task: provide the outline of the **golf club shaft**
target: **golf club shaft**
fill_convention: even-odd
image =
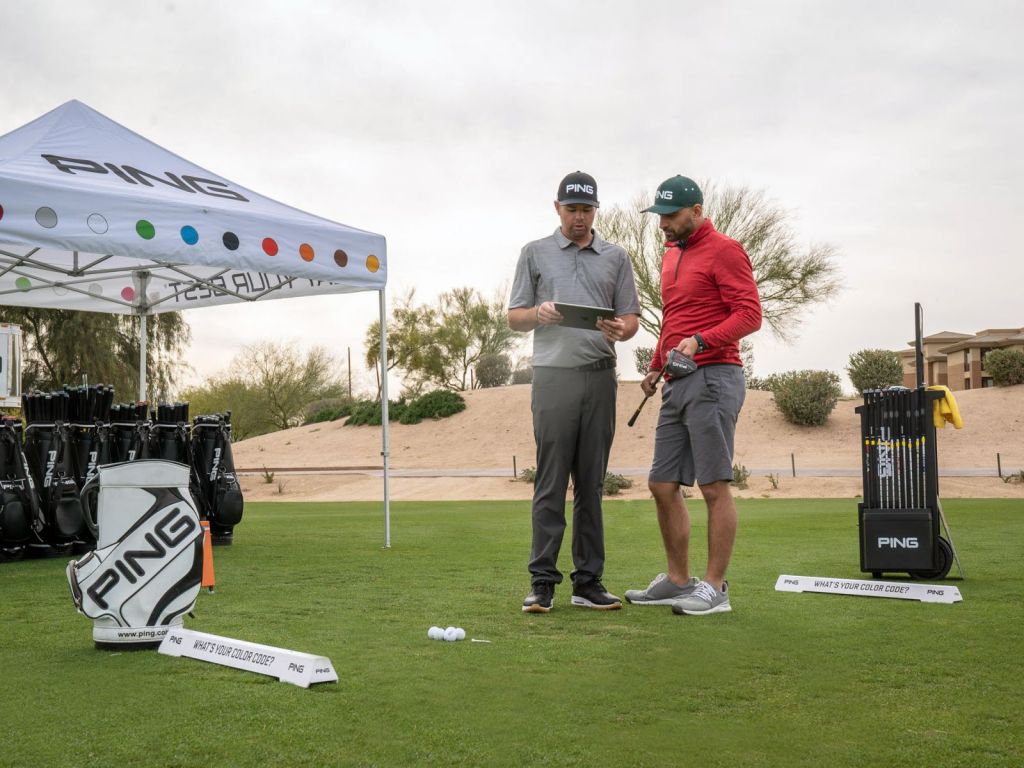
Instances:
[[[653,396],[653,391],[652,394],[645,396],[629,420],[627,424],[628,427],[633,427],[647,401]],[[654,383],[655,387],[661,379],[667,367],[667,364],[662,367],[658,374],[658,376]]]

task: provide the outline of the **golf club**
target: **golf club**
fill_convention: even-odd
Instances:
[[[654,393],[645,396],[642,401],[627,423],[627,427],[632,427],[635,423],[646,403]],[[668,366],[668,362],[660,369],[657,378],[654,383],[655,387],[657,386],[665,372],[665,371]]]

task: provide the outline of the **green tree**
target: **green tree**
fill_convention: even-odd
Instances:
[[[179,399],[189,403],[190,416],[217,414],[232,411],[232,439],[236,441],[275,431],[276,427],[261,406],[256,392],[245,380],[236,376],[217,375],[209,377],[202,383],[182,390],[179,394]]]
[[[994,349],[988,352],[985,356],[984,366],[993,379],[993,383],[997,386],[1008,386],[1024,384],[1024,350],[1008,348],[1010,349]]]
[[[442,294],[438,301],[438,324],[433,341],[433,354],[428,357],[427,377],[446,389],[463,391],[476,385],[470,379],[472,370],[484,355],[510,353],[521,334],[509,329],[504,301],[497,299],[488,302],[475,288],[463,287]]]
[[[415,305],[415,293],[414,289],[399,297],[392,310],[387,325],[387,370],[399,369],[410,375],[414,389],[419,389],[426,370],[437,365],[432,362],[428,362],[428,358],[437,353],[432,344],[437,331],[437,310],[426,305]],[[377,380],[377,396],[379,400],[381,385],[380,356],[380,321],[375,321],[368,327],[365,338],[365,361],[367,366],[374,369]]]
[[[477,384],[472,379],[472,372],[483,356],[493,354],[508,355],[515,347],[522,335],[508,328],[504,301],[498,298],[488,301],[475,288],[463,287],[446,292],[439,297],[435,306],[416,305],[413,292],[409,292],[396,303],[388,323],[388,370],[398,369],[404,372],[407,392],[416,393],[429,384],[460,392]],[[368,366],[374,366],[380,383],[380,322],[373,322],[367,330],[365,358]]]
[[[134,316],[52,309],[9,307],[1,307],[0,322],[14,323],[22,326],[24,347],[23,388],[26,392],[35,389],[48,390],[81,383],[84,375],[89,382],[113,385],[118,399],[131,400],[138,396],[139,372],[139,318]],[[190,328],[180,313],[166,313],[147,317],[147,394],[151,401],[168,400],[179,375],[187,366],[185,356],[191,337]]]
[[[704,210],[717,229],[740,242],[750,258],[761,299],[764,321],[780,339],[792,336],[807,309],[836,295],[841,287],[835,247],[827,244],[814,244],[803,248],[798,245],[790,220],[790,213],[768,198],[764,192],[744,187],[720,187],[706,181],[702,185],[705,199]],[[660,284],[664,239],[658,227],[658,216],[641,212],[650,205],[650,197],[641,196],[625,207],[613,206],[600,212],[596,226],[605,238],[622,246],[630,256],[641,300],[640,326],[656,337],[660,334],[662,315]]]
[[[896,353],[890,350],[876,349],[864,349],[850,355],[848,365],[846,369],[850,379],[858,394],[862,394],[866,389],[878,389],[901,384],[903,379],[903,367],[899,357]]]

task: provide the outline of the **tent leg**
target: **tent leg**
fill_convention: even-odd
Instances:
[[[146,372],[148,336],[147,331],[147,314],[140,314],[140,334],[139,347],[140,351],[139,360],[139,401],[146,401],[147,385]]]
[[[389,403],[387,374],[388,366],[387,349],[386,306],[385,289],[381,288],[379,292],[380,332],[381,397],[382,417],[382,448],[384,492],[384,549],[391,548],[390,528],[389,461],[390,448],[388,407]]]

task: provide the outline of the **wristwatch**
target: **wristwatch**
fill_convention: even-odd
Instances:
[[[697,352],[700,353],[707,351],[708,347],[705,342],[703,338],[698,332],[692,335],[698,345]]]

